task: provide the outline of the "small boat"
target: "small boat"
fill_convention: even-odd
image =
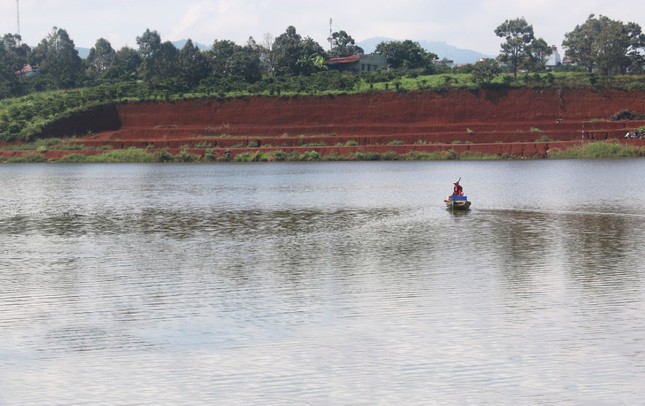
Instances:
[[[444,201],[446,204],[447,209],[454,210],[469,210],[471,203],[467,198],[467,196],[456,196],[452,195],[447,197]]]

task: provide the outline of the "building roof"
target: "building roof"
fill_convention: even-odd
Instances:
[[[349,56],[332,58],[326,60],[325,63],[332,64],[341,64],[354,63],[359,61],[361,56],[357,55],[353,55]]]
[[[33,71],[34,69],[31,65],[27,64],[20,69],[20,70],[15,72],[16,75],[19,75],[26,74]]]

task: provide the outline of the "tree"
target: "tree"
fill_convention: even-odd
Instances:
[[[234,42],[229,40],[215,40],[208,54],[208,58],[210,62],[212,74],[217,77],[223,78],[230,76],[231,72],[229,72],[229,61],[232,56],[242,48]]]
[[[310,37],[302,38],[296,31],[295,27],[289,26],[286,31],[275,39],[272,48],[274,53],[275,71],[277,75],[308,75],[319,70],[315,64],[303,64],[303,60],[313,60],[315,56],[324,56],[324,49]]]
[[[209,67],[208,60],[204,54],[197,48],[193,44],[192,40],[189,39],[179,52],[177,59],[177,67],[178,75],[188,88],[194,87],[196,85],[202,80],[209,76]]]
[[[310,37],[305,37],[302,41],[300,47],[301,51],[300,56],[296,62],[297,69],[295,74],[308,76],[322,71],[326,69],[324,62],[324,57],[325,53],[322,47]]]
[[[528,70],[537,68],[535,64],[541,60],[545,61],[552,52],[551,48],[544,46],[545,42],[541,39],[536,39],[532,25],[528,24],[524,17],[511,20],[507,20],[495,29],[495,33],[498,37],[505,38],[506,42],[501,44],[501,52],[497,59],[501,62],[508,64],[515,78],[519,68],[525,68]]]
[[[107,39],[99,38],[95,45],[90,51],[86,61],[87,66],[89,71],[95,74],[99,74],[104,72],[113,64],[116,53]]]
[[[331,37],[332,44],[332,48],[329,54],[333,57],[338,57],[354,55],[363,55],[364,53],[363,49],[355,44],[355,40],[346,32],[342,29],[341,31],[333,33]]]
[[[53,27],[52,31],[46,38],[42,40],[34,50],[31,59],[32,65],[39,65],[44,73],[54,86],[61,88],[67,88],[75,86],[82,70],[82,61],[78,54],[74,43],[69,36],[66,30]]]
[[[16,77],[15,73],[23,67],[28,62],[28,58],[31,51],[27,45],[21,43],[21,37],[16,34],[7,34],[0,38],[0,87],[4,88],[11,87],[16,81]],[[6,92],[0,90],[0,94],[4,94]]]
[[[273,77],[275,73],[276,61],[276,54],[273,49],[274,43],[274,37],[270,33],[266,33],[263,38],[263,42],[260,46],[260,58],[261,66],[263,71],[267,72],[270,77]]]
[[[139,46],[139,52],[142,61],[139,67],[139,75],[148,82],[153,83],[158,83],[175,78],[177,71],[177,62],[178,50],[171,42],[167,41],[162,43],[161,38],[158,32],[147,29],[141,36],[136,38],[137,43]]]
[[[494,59],[485,59],[475,63],[472,69],[471,73],[475,82],[481,84],[488,84],[498,76],[501,74],[501,68],[498,62]]]
[[[645,35],[639,25],[630,21],[626,26],[627,32],[630,40],[630,44],[627,53],[628,61],[627,59],[626,64],[621,67],[623,73],[630,71],[634,73],[642,73],[645,68]]]
[[[256,44],[253,38],[249,38],[246,46],[241,46],[229,40],[219,41],[215,41],[209,53],[209,58],[211,63],[212,71],[214,77],[230,79],[252,83],[258,81],[261,77],[261,58],[262,48]]]
[[[157,31],[151,31],[150,29],[146,29],[146,31],[140,36],[135,39],[139,47],[138,51],[141,58],[141,63],[139,67],[139,73],[142,78],[147,81],[153,81],[159,78],[158,54],[161,48],[161,37]]]
[[[154,58],[158,75],[157,80],[162,81],[171,80],[177,76],[177,62],[179,51],[170,41],[166,41],[161,44],[158,52]]]
[[[260,58],[261,52],[261,47],[257,45],[253,38],[249,38],[245,46],[238,46],[236,50],[227,62],[227,70],[231,78],[248,83],[254,83],[261,79],[261,62]]]
[[[616,21],[601,15],[596,18],[592,13],[584,24],[576,26],[574,30],[565,34],[563,45],[569,58],[590,73],[595,69],[606,75],[613,73],[625,73],[629,70],[640,71],[643,67],[643,57],[642,52],[645,47],[645,37],[639,25],[634,23],[625,24],[620,21]]]
[[[115,53],[112,64],[104,73],[104,77],[115,80],[128,80],[135,79],[142,61],[139,53],[133,49],[128,47],[124,47]]]
[[[530,72],[537,72],[544,71],[546,67],[546,63],[549,57],[553,52],[553,48],[548,45],[542,38],[536,38],[526,48],[527,57],[524,66],[527,70],[527,74]]]
[[[391,68],[407,70],[418,69],[423,69],[428,73],[434,72],[434,61],[439,59],[436,54],[429,52],[422,48],[418,42],[414,42],[409,39],[404,41],[394,41],[382,42],[377,45],[375,52],[385,56],[388,64]]]
[[[146,29],[146,31],[140,36],[136,38],[136,41],[139,46],[139,53],[143,59],[148,59],[152,57],[159,51],[161,44],[161,37],[157,31],[151,31],[150,29]]]
[[[273,49],[275,53],[275,60],[276,64],[275,69],[277,74],[297,74],[297,62],[301,55],[300,45],[302,41],[302,37],[296,33],[295,27],[289,26],[284,33],[274,39]]]
[[[261,63],[262,46],[256,43],[254,39],[251,37],[247,40],[247,44],[241,49],[243,58],[239,58],[243,61],[243,69],[235,69],[233,70],[242,73],[239,77],[247,83],[254,83],[258,81],[262,78],[262,61]]]

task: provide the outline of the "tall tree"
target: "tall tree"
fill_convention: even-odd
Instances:
[[[122,80],[124,81],[136,79],[137,73],[141,64],[141,55],[135,50],[128,47],[124,47],[115,53],[112,65],[107,70],[104,74],[105,77],[116,80]]]
[[[21,44],[21,37],[16,34],[6,34],[0,38],[0,77],[11,78],[15,77],[15,72],[22,68],[28,61],[28,57],[31,50],[26,44]]]
[[[527,48],[527,57],[524,66],[528,72],[537,72],[544,71],[546,67],[546,63],[549,57],[553,52],[553,48],[546,43],[542,38],[537,38],[532,41]]]
[[[82,61],[78,54],[73,41],[69,36],[66,30],[54,27],[49,35],[39,43],[32,53],[32,64],[36,64],[40,66],[46,77],[49,78],[53,85],[60,88],[67,88],[75,86],[82,70]]]
[[[154,61],[157,67],[158,81],[163,81],[175,78],[177,74],[177,62],[179,51],[170,41],[166,41],[161,44],[159,51],[155,56]]]
[[[621,67],[621,71],[624,73],[628,71],[635,73],[642,73],[645,69],[645,35],[642,31],[640,25],[630,22],[625,25],[630,40],[630,44],[627,51],[627,55],[628,59],[625,64]]]
[[[177,65],[178,75],[182,80],[186,86],[190,88],[198,84],[202,80],[209,76],[209,67],[207,58],[198,48],[194,46],[192,40],[188,39],[188,40],[179,52],[177,59]]]
[[[407,70],[416,69],[423,69],[430,73],[434,71],[434,61],[438,59],[437,55],[431,52],[426,51],[419,43],[409,40],[395,41],[382,42],[377,45],[375,52],[385,56],[388,64],[391,68]]]
[[[88,56],[86,62],[89,71],[95,74],[99,74],[104,72],[113,64],[116,53],[108,40],[101,38],[96,41],[95,47],[91,48]]]
[[[300,56],[296,63],[297,68],[296,73],[298,75],[304,75],[308,76],[326,69],[324,62],[324,50],[316,41],[309,37],[305,37],[301,42],[300,47]]]
[[[245,45],[234,54],[229,67],[230,70],[235,77],[248,83],[254,83],[261,79],[262,75],[261,57],[262,47],[258,45],[252,37],[250,37]]]
[[[275,38],[273,45],[273,49],[275,60],[275,70],[276,74],[289,75],[308,75],[318,70],[315,64],[302,64],[303,60],[313,60],[316,56],[320,56],[324,55],[324,50],[319,44],[309,37],[303,38],[297,33],[295,27],[289,26],[286,30],[286,32]]]
[[[575,63],[582,67],[590,73],[596,68],[602,73],[606,75],[613,73],[625,73],[629,70],[641,71],[643,67],[643,58],[642,53],[645,48],[645,37],[639,25],[635,23],[626,24],[601,15],[596,18],[592,13],[584,24],[576,26],[574,30],[566,34],[563,43],[567,56]]]
[[[141,58],[141,63],[139,67],[139,73],[142,78],[147,81],[156,81],[159,77],[159,55],[158,57],[161,47],[161,38],[158,32],[148,29],[140,36],[135,39],[139,47],[138,51]]]
[[[208,58],[210,61],[212,73],[216,77],[222,78],[230,76],[232,72],[229,71],[229,61],[235,53],[240,51],[241,47],[234,42],[229,40],[215,40],[208,54]]]
[[[359,46],[355,44],[355,41],[346,31],[342,30],[341,31],[333,33],[331,37],[332,48],[329,54],[333,57],[339,57],[353,55],[360,55],[364,54],[364,50]]]
[[[152,31],[150,29],[146,29],[146,31],[140,36],[135,39],[139,47],[139,52],[141,57],[145,59],[150,58],[159,51],[161,44],[161,38],[159,34],[156,30]]]
[[[17,83],[17,78],[15,73],[19,70],[27,63],[29,54],[31,50],[27,45],[21,43],[21,39],[19,35],[15,34],[7,34],[0,38],[0,98],[11,96]]]
[[[224,78],[244,81],[250,83],[255,82],[261,78],[261,58],[262,48],[256,44],[252,37],[250,38],[245,46],[241,46],[229,40],[215,41],[209,53],[213,75],[219,78]]]
[[[276,54],[273,49],[274,43],[274,37],[270,33],[266,33],[260,46],[260,55],[261,69],[265,72],[272,78],[275,74],[276,60]]]
[[[511,20],[507,20],[495,29],[495,33],[498,37],[505,38],[506,42],[501,44],[501,52],[497,59],[501,62],[508,64],[515,78],[519,68],[535,69],[535,63],[541,59],[546,60],[551,53],[551,48],[543,46],[544,40],[535,38],[533,27],[527,23],[524,17]]]

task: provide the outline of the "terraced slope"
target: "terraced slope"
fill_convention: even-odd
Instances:
[[[326,96],[262,97],[192,100],[164,102],[128,103],[86,117],[87,123],[61,123],[60,129],[92,126],[92,121],[101,122],[101,128],[113,128],[79,139],[88,149],[141,147],[153,151],[161,149],[177,150],[182,149],[201,156],[208,150],[220,156],[226,152],[230,157],[243,152],[281,150],[287,152],[315,150],[321,155],[347,155],[356,152],[391,152],[402,154],[412,151],[427,152],[448,150],[531,156],[545,156],[551,148],[564,149],[581,142],[593,140],[615,140],[623,142],[626,131],[645,125],[645,121],[630,120],[614,121],[611,116],[622,111],[645,112],[645,92],[610,89],[483,89],[472,91],[384,93]]]

